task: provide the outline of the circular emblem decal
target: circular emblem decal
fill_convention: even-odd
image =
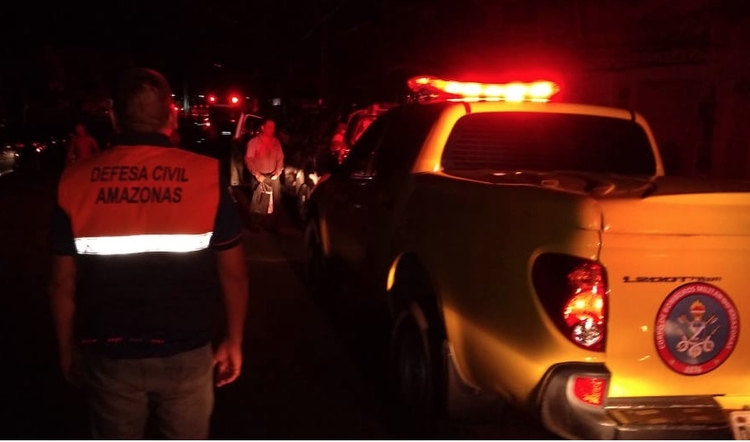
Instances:
[[[739,335],[739,318],[735,306],[726,294],[715,286],[704,283],[689,283],[679,287],[669,294],[661,306],[656,319],[655,334],[655,345],[660,356],[669,368],[681,374],[690,375],[698,375],[710,372],[723,363],[734,350]]]

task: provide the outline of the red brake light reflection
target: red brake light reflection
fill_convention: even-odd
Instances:
[[[576,377],[573,381],[573,392],[576,398],[582,402],[590,405],[599,406],[603,405],[604,400],[607,388],[607,379],[592,377]]]
[[[599,266],[595,264],[585,264],[572,271],[568,276],[570,286],[574,293],[565,306],[564,311],[564,318],[569,327],[579,322],[592,321],[593,324],[600,325],[603,323],[604,293],[602,274]]]
[[[239,97],[235,96],[231,96],[230,101],[232,104],[236,104],[240,102]]]
[[[604,302],[602,296],[591,292],[580,294],[575,296],[569,301],[564,310],[564,314],[565,320],[568,326],[572,326],[577,323],[583,321],[592,321],[593,324],[601,325],[603,317],[603,308]]]

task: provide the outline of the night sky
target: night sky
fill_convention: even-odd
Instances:
[[[214,80],[240,82],[266,94],[317,95],[343,94],[356,95],[394,89],[395,84],[405,85],[405,77],[431,71],[435,65],[449,64],[451,58],[477,48],[470,41],[480,39],[485,48],[495,39],[490,31],[498,27],[487,10],[500,4],[523,5],[525,1],[513,0],[270,0],[266,2],[232,0],[138,0],[95,2],[55,2],[51,4],[30,0],[14,6],[17,10],[3,13],[6,60],[18,61],[29,75],[44,75],[37,70],[61,70],[64,64],[67,88],[74,82],[96,84],[126,63],[144,65],[163,71],[174,84],[198,84]],[[19,71],[4,76],[16,80]],[[218,71],[224,79],[216,79]]]
[[[19,5],[18,10],[4,14],[3,26],[6,60],[21,61],[26,69],[55,63],[54,58],[64,58],[68,75],[107,75],[123,63],[145,65],[161,70],[177,85],[187,81],[196,84],[218,76],[217,71],[232,81],[254,84],[258,88],[271,89],[292,81],[299,90],[316,88],[323,69],[348,71],[347,60],[357,61],[357,54],[346,54],[340,50],[342,41],[365,38],[369,28],[377,25],[382,2],[375,0],[275,0],[266,2],[254,1],[202,0],[185,1],[163,0],[132,0],[100,2],[56,2],[49,5],[31,1]],[[321,43],[325,38],[328,42],[323,50]]]
[[[257,95],[357,97],[363,101],[392,97],[410,75],[451,73],[460,70],[471,73],[510,71],[518,65],[530,76],[539,67],[544,73],[569,69],[570,53],[614,47],[643,48],[673,40],[691,41],[703,38],[705,19],[693,12],[714,9],[724,2],[705,0],[508,0],[244,0],[127,0],[100,2],[45,2],[27,0],[3,11],[0,48],[4,55],[0,70],[0,84],[5,92],[58,80],[69,91],[99,90],[126,65],[142,65],[163,71],[177,90],[187,85],[195,92],[215,83],[237,84]]]

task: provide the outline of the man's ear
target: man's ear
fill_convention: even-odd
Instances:
[[[169,127],[173,130],[179,129],[178,128],[178,110],[173,107],[169,117]]]
[[[114,111],[113,110],[109,110],[108,114],[113,128],[116,132],[120,132],[120,126],[119,126],[117,117]]]

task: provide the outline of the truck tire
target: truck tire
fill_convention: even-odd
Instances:
[[[415,303],[400,312],[394,321],[391,333],[390,356],[393,396],[400,409],[398,420],[401,427],[410,433],[407,437],[430,437],[443,413],[442,399],[445,395],[444,389],[446,385],[441,364],[440,352],[441,342],[436,342],[434,334],[429,332],[429,327],[419,307]]]

